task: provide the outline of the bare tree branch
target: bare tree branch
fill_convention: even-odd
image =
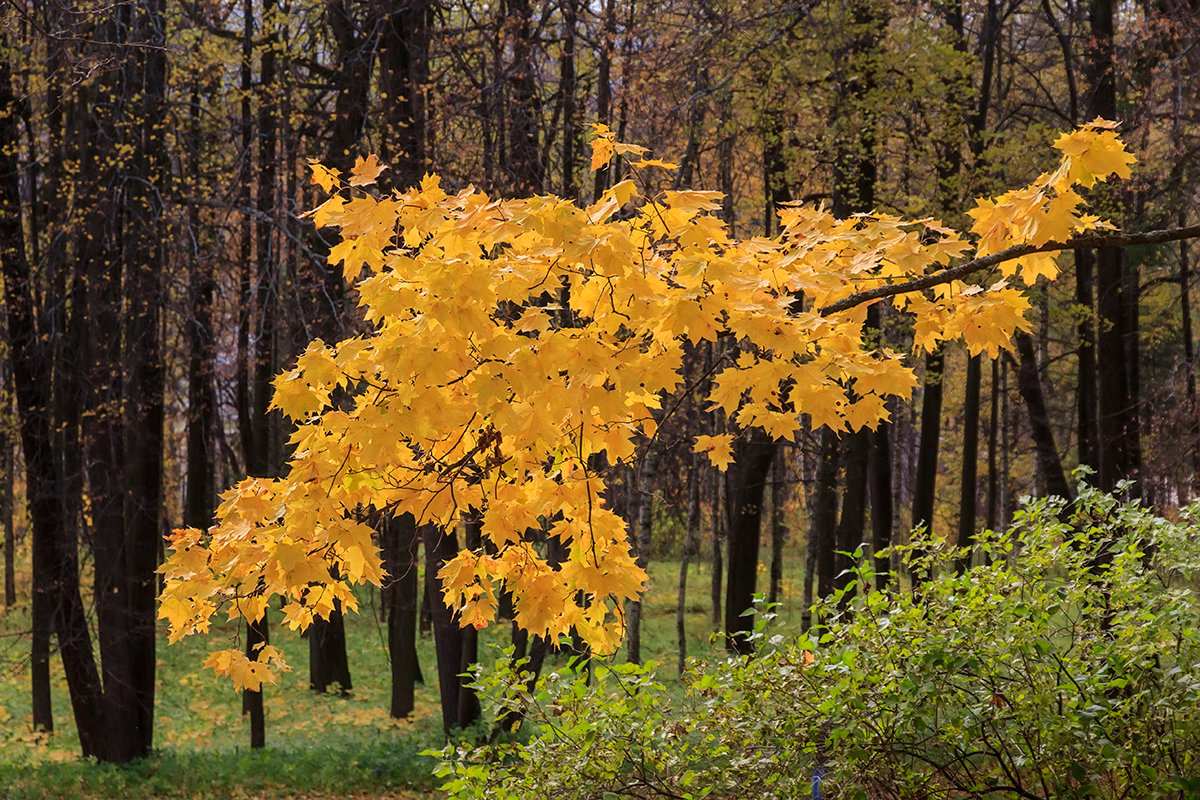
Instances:
[[[996,253],[980,257],[944,270],[900,283],[864,290],[818,309],[819,314],[828,315],[846,310],[879,299],[923,290],[964,278],[975,273],[990,269],[1001,263],[1017,259],[1034,253],[1106,247],[1123,247],[1148,244],[1159,244],[1200,237],[1200,225],[1159,230],[1140,233],[1123,233],[1074,237],[1063,241],[1051,241],[1038,246],[1026,244],[1012,246]]]

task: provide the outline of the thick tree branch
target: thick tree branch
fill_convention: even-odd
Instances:
[[[976,258],[953,267],[912,280],[862,291],[820,308],[817,312],[823,315],[837,313],[874,300],[923,290],[948,283],[991,268],[999,264],[1036,253],[1061,250],[1158,244],[1200,237],[1200,224],[1186,227],[1165,229],[1141,233],[1094,235],[1075,237],[1059,242],[1052,241],[1036,246],[1027,244],[1015,245],[993,254]]]

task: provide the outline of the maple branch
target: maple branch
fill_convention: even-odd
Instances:
[[[850,309],[864,303],[883,298],[920,291],[966,277],[1005,262],[1040,252],[1106,247],[1123,247],[1147,244],[1159,244],[1200,237],[1200,225],[1138,233],[1080,236],[1061,241],[1052,241],[1036,246],[1028,244],[1014,245],[996,253],[976,258],[945,270],[900,283],[877,287],[856,293],[818,309],[818,313],[824,316]]]

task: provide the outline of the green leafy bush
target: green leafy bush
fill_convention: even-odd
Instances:
[[[876,592],[866,559],[846,592],[819,605],[820,635],[784,637],[763,614],[756,628],[760,655],[695,666],[681,690],[669,690],[648,670],[629,665],[596,664],[593,680],[569,671],[554,673],[532,691],[519,670],[499,664],[478,676],[494,725],[516,711],[525,716],[524,735],[445,749],[439,770],[451,795],[458,798],[806,797],[818,782],[823,797],[872,798],[1003,797],[1049,798],[1200,797],[1200,533],[1193,510],[1174,523],[1085,487],[1070,508],[1058,500],[1030,502],[1008,532],[984,535],[974,556],[983,565],[958,571],[959,551],[919,541],[903,560],[921,559],[934,576],[916,595],[903,588]]]

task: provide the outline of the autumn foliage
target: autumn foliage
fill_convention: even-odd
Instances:
[[[736,429],[760,428],[776,439],[793,439],[804,425],[852,431],[885,420],[888,397],[908,397],[916,382],[901,353],[874,347],[863,331],[866,304],[852,302],[864,290],[900,283],[1015,244],[1041,245],[1104,226],[1077,192],[1111,176],[1127,177],[1132,160],[1108,123],[1099,120],[1056,140],[1060,163],[1028,187],[977,202],[969,235],[930,219],[908,220],[880,214],[837,219],[822,208],[781,208],[778,237],[734,240],[716,215],[718,192],[653,190],[656,177],[674,168],[597,126],[591,167],[602,170],[616,156],[630,173],[586,208],[550,195],[503,201],[471,187],[449,193],[435,176],[402,193],[375,189],[383,164],[362,158],[349,175],[314,164],[314,182],[332,194],[311,216],[317,225],[339,227],[342,238],[329,257],[357,287],[368,332],[331,344],[316,339],[276,382],[273,404],[296,423],[288,472],[280,479],[248,478],[225,493],[214,528],[180,530],[172,538],[160,615],[171,623],[171,640],[208,629],[215,612],[256,621],[274,596],[281,596],[286,623],[299,630],[340,604],[355,609],[351,584],[383,579],[368,513],[413,514],[420,522],[453,527],[466,512],[480,519],[484,546],[461,552],[441,570],[444,589],[464,625],[485,626],[495,617],[501,591],[511,591],[518,625],[551,638],[574,630],[600,654],[614,651],[623,631],[622,603],[640,593],[646,576],[629,552],[625,523],[606,498],[606,471],[637,458],[672,407],[667,398],[699,388],[683,385],[681,368],[687,343],[722,340],[737,343],[715,367],[708,403],[723,410]],[[1025,322],[1024,287],[1056,273],[1054,254],[1038,253],[1003,263],[979,285],[948,279],[927,292],[897,295],[893,305],[914,320],[917,348],[961,338],[971,353],[996,353]],[[281,660],[264,646],[256,662],[233,650],[215,653],[208,663],[243,687],[257,688]],[[698,437],[695,447],[721,468],[730,462],[733,434]],[[537,541],[549,535],[562,543],[566,559],[553,564]],[[823,309],[849,298],[851,307],[835,313]]]

